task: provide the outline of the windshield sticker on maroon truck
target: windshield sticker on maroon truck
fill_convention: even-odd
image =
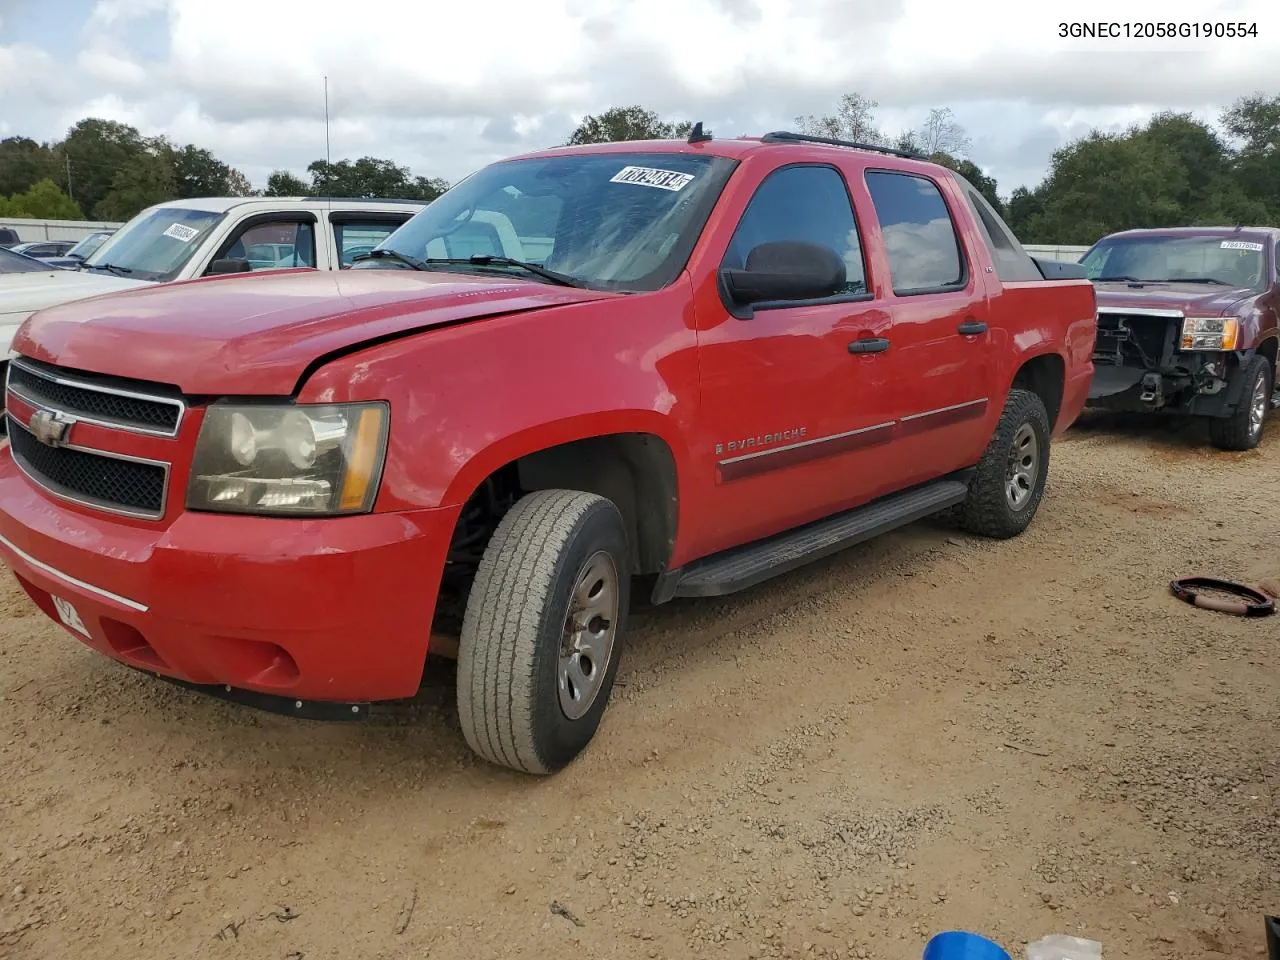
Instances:
[[[1228,249],[1254,251],[1262,251],[1264,247],[1263,243],[1243,241],[1221,241],[1221,249]]]
[[[672,191],[680,191],[694,179],[693,174],[647,167],[626,166],[611,178],[609,182],[637,184]]]
[[[173,238],[183,243],[188,243],[199,234],[199,231],[183,224],[174,223],[162,233],[163,235]]]

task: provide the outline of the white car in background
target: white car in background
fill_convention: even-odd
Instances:
[[[50,266],[47,271],[0,274],[0,379],[4,375],[13,335],[28,316],[43,308],[154,283],[175,282],[214,274],[300,267],[329,270],[349,267],[354,257],[371,249],[427,205],[423,202],[405,200],[253,197],[249,198],[199,198],[170,201],[147,208],[114,232],[77,270]]]

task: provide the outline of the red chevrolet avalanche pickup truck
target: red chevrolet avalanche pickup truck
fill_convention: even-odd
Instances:
[[[365,715],[371,702],[414,696],[430,649],[457,656],[457,703],[466,742],[488,761],[540,775],[565,767],[593,738],[614,684],[633,583],[643,583],[653,602],[729,593],[918,518],[945,512],[974,534],[1010,538],[1028,526],[1043,496],[1051,441],[1078,416],[1091,384],[1095,290],[1078,266],[1033,261],[978,192],[950,170],[904,154],[786,134],[717,141],[697,127],[687,141],[635,142],[550,150],[489,165],[447,192],[350,270],[211,278],[85,300],[35,313],[17,333],[7,384],[10,449],[0,457],[0,552],[37,606],[85,643],[127,665],[222,696],[308,716]]]

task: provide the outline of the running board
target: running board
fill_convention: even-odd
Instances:
[[[964,501],[968,491],[967,481],[954,476],[885,497],[849,511],[780,534],[695,561],[682,568],[663,574],[655,585],[651,603],[658,604],[677,598],[721,596],[745,589],[856,544],[937,513]]]

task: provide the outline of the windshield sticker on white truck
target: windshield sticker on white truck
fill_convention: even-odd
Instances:
[[[163,232],[163,235],[173,238],[183,243],[188,243],[198,235],[199,231],[182,224],[174,223]]]
[[[1263,243],[1243,241],[1221,241],[1221,249],[1227,249],[1257,251],[1262,251],[1264,248]]]
[[[637,184],[672,191],[680,191],[694,179],[693,174],[648,167],[626,166],[611,178],[610,182]]]

